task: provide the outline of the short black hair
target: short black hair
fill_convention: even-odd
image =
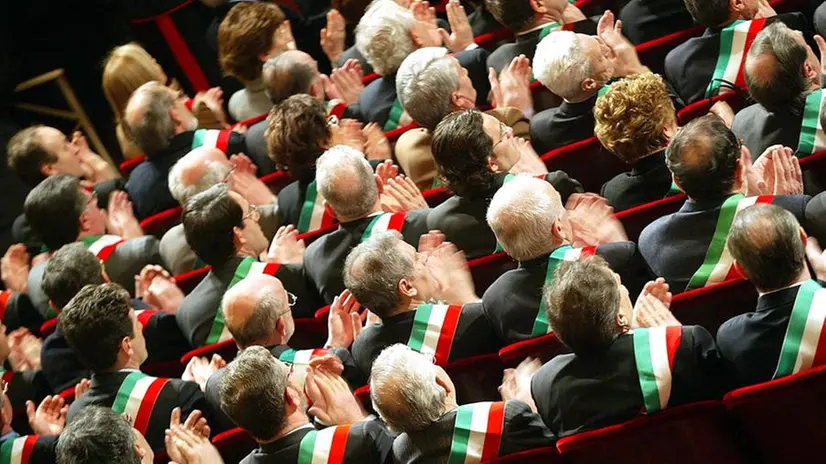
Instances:
[[[112,368],[116,362],[120,344],[125,337],[133,338],[135,334],[130,316],[130,297],[127,291],[117,284],[108,283],[99,285],[87,285],[64,307],[59,316],[59,328],[69,345],[87,367],[96,372],[103,371]]]
[[[41,286],[44,292],[58,309],[65,307],[74,296],[86,285],[98,285],[104,283],[100,260],[81,243],[72,243],[63,246],[52,255],[46,262],[43,274]]]
[[[498,22],[513,32],[519,31],[530,25],[536,17],[536,13],[531,5],[531,0],[484,0],[484,4],[487,9],[494,17]]]
[[[768,25],[757,35],[748,52],[744,75],[751,97],[769,111],[777,112],[787,109],[798,114],[808,92],[809,84],[803,74],[803,68],[808,56],[808,51],[804,45],[795,40],[792,30],[782,22],[778,21]],[[770,66],[765,61],[760,63],[765,72],[769,70],[775,71],[758,77],[749,72],[753,68],[749,62],[761,56],[770,55],[774,58],[774,63]]]
[[[494,187],[496,180],[495,175],[488,166],[488,160],[493,154],[493,141],[484,131],[484,120],[480,111],[472,109],[455,112],[447,116],[439,123],[434,131],[432,141],[432,152],[440,174],[449,189],[461,197],[471,197],[486,194]]]
[[[187,201],[182,216],[182,221],[187,242],[199,258],[207,264],[213,266],[221,264],[231,259],[236,253],[233,228],[238,227],[243,229],[243,209],[230,195],[226,185],[220,183],[192,197]]]
[[[46,246],[51,250],[56,250],[66,244],[76,241],[80,233],[80,218],[85,210],[85,199],[80,190],[81,186],[79,181],[76,177],[66,174],[58,174],[45,179],[29,192],[24,204],[25,217],[33,231],[39,235]]]
[[[56,445],[57,463],[62,464],[91,463],[128,464],[139,464],[141,461],[136,451],[135,437],[132,428],[126,420],[110,408],[99,406],[86,406],[78,412],[60,435]]]
[[[730,19],[730,9],[728,0],[684,0],[687,9],[697,23],[710,28],[718,26],[726,22]]]
[[[734,187],[738,163],[741,155],[741,143],[721,119],[713,113],[690,121],[673,137],[666,153],[666,163],[684,192],[693,199],[700,201],[719,200],[729,195]]]
[[[8,143],[7,147],[8,165],[20,179],[31,186],[35,186],[47,177],[42,173],[41,168],[44,164],[48,164],[57,162],[57,156],[46,150],[40,141],[38,134],[38,130],[45,126],[39,125],[35,125],[22,130],[15,134]]]

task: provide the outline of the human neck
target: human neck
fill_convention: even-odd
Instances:
[[[563,24],[563,19],[562,12],[552,11],[548,11],[544,13],[537,14],[534,20],[529,25],[517,32],[518,35],[527,33],[544,28],[547,25],[552,23]]]
[[[811,279],[811,275],[807,267],[805,265],[801,271],[795,279],[789,284],[782,287],[772,289],[756,288],[760,294],[765,294],[775,292],[786,289],[805,282]]]
[[[564,100],[569,103],[581,103],[586,101],[594,97],[598,93],[599,89],[595,89],[591,91],[583,91],[576,95],[569,98],[565,98]]]
[[[236,251],[236,256],[244,258],[245,257],[251,257],[257,259],[261,258],[260,257],[260,253],[256,253],[255,251],[248,248],[246,244]]]
[[[107,371],[110,372],[117,372],[123,370],[130,369],[135,370],[139,370],[141,364],[136,360],[130,358],[125,361],[118,361],[112,368]]]
[[[559,247],[567,245],[571,245],[571,242],[566,239],[558,239],[554,238],[551,242],[549,247],[545,249],[539,254],[529,259],[523,261],[528,261],[542,257],[550,254]]]
[[[307,416],[307,415],[296,410],[295,412],[286,418],[285,424],[277,435],[271,439],[267,440],[255,440],[260,444],[266,444],[274,442],[284,437],[295,430],[303,426],[311,424]]]
[[[349,218],[341,216],[337,214],[336,215],[341,223],[348,223],[356,221],[370,216],[374,214],[383,212],[381,205],[378,200],[375,205],[369,210],[369,212],[363,215],[356,217]]]

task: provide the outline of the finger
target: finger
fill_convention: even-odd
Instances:
[[[180,425],[181,413],[181,407],[177,407],[172,410],[172,412],[170,418],[170,427],[178,425]]]
[[[186,420],[184,424],[184,428],[192,429],[197,423],[201,419],[202,415],[201,411],[197,410],[193,410],[189,415]]]
[[[823,57],[825,54],[826,56],[826,41],[821,35],[817,34],[815,36],[814,34],[814,39],[818,47],[820,55],[821,55],[821,62]]]
[[[819,245],[817,239],[813,237],[808,237],[805,248],[806,254],[813,267],[817,267],[814,263],[819,263],[823,258],[823,252]]]
[[[26,413],[29,421],[31,422],[34,420],[36,412],[35,404],[31,401],[27,400],[25,404],[26,406]]]

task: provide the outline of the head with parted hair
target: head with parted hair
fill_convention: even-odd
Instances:
[[[143,455],[138,453],[149,453],[149,461],[153,460],[151,449],[143,450],[138,441],[138,434],[123,417],[107,407],[90,405],[79,410],[60,435],[56,445],[57,463],[62,464],[93,463],[130,464],[141,464]]]
[[[441,178],[445,180],[448,188],[460,197],[470,197],[486,194],[495,186],[496,179],[488,164],[489,159],[494,155],[494,143],[490,136],[485,133],[483,114],[477,110],[465,110],[448,114],[435,128],[431,144],[432,152]]]
[[[675,110],[668,91],[661,76],[649,72],[638,75],[630,76],[611,84],[607,92],[597,99],[594,109],[595,125],[595,134],[606,148],[625,162],[631,164],[648,155],[665,148],[669,140],[669,134],[677,128]]]
[[[213,186],[223,182],[231,170],[231,166],[224,153],[213,147],[198,147],[177,161],[170,170],[168,176],[168,187],[172,196],[179,204],[184,205],[193,196]]]
[[[807,269],[804,248],[805,233],[792,213],[778,206],[767,204],[756,204],[737,213],[728,236],[727,246],[737,265],[760,292],[768,292],[784,288],[796,282]]]
[[[318,159],[328,147],[332,137],[332,133],[328,124],[326,110],[321,102],[307,94],[292,95],[272,108],[267,119],[268,126],[264,134],[268,144],[269,155],[278,167],[289,172],[294,179],[300,179],[308,182],[312,179],[315,166]]]
[[[280,280],[272,276],[264,274],[248,276],[226,291],[223,297],[221,306],[227,328],[232,335],[238,347],[242,349],[253,345],[266,346],[277,344],[287,344],[294,331],[294,324],[291,313],[286,292]],[[277,341],[273,338],[278,335]]]
[[[331,207],[340,221],[345,222],[361,218],[370,214],[377,208],[379,197],[378,185],[370,165],[362,153],[348,146],[336,145],[325,152],[317,161],[316,184],[317,190]]]
[[[168,148],[171,140],[176,134],[195,130],[198,125],[198,121],[186,104],[187,97],[181,92],[173,90],[154,80],[141,86],[133,93],[126,106],[122,123],[124,131],[137,147],[141,149],[147,157],[151,158],[161,153]]]
[[[11,138],[7,146],[7,163],[19,178],[31,186],[35,186],[47,177],[41,169],[46,165],[53,164],[58,161],[58,157],[44,146],[39,135],[40,129],[45,126],[35,125],[18,132]]]
[[[382,76],[390,76],[396,73],[404,59],[417,48],[413,38],[413,29],[416,24],[416,20],[412,12],[400,6],[392,0],[376,0],[370,5],[356,28],[356,45],[358,49],[378,74]]]
[[[611,50],[597,37],[568,31],[555,31],[547,35],[538,45],[532,62],[534,77],[555,94],[570,102],[580,102],[592,97],[614,76],[614,61]]]
[[[279,43],[277,31],[287,19],[284,13],[277,5],[267,2],[240,2],[232,7],[221,23],[218,30],[219,60],[221,68],[226,74],[234,77],[245,83],[255,81],[261,77],[263,64],[268,58],[286,50],[287,43]]]
[[[46,261],[41,284],[43,292],[47,295],[51,303],[57,310],[61,310],[83,288],[88,285],[99,285],[104,283],[101,261],[81,243],[71,243],[60,248]]]
[[[147,82],[154,81],[166,83],[168,78],[164,71],[158,63],[142,46],[134,42],[112,48],[104,63],[102,85],[104,94],[110,105],[117,121],[121,119],[128,101],[134,91]]]
[[[263,65],[263,78],[266,88],[266,92],[272,104],[276,105],[294,95],[303,94],[308,94],[319,100],[323,100],[325,95],[319,74],[317,62],[307,53],[297,50],[291,50],[269,58]]]

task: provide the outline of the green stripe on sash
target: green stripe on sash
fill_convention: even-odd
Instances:
[[[723,81],[724,75],[731,57],[736,26],[745,21],[743,20],[737,20],[722,29],[720,33],[720,51],[711,80],[706,91],[706,98],[711,98],[717,94]]]
[[[799,139],[799,143],[797,152],[798,156],[805,156],[813,154],[815,150],[821,107],[821,101],[822,91],[820,89],[811,93],[806,97]]]
[[[417,307],[414,318],[414,322],[408,343],[408,346],[413,350],[417,352],[421,352],[428,324],[433,307],[433,304],[422,304]],[[425,322],[422,324],[417,322],[423,321]]]
[[[316,430],[312,430],[302,438],[299,448],[298,464],[312,464],[315,445],[318,432]]]
[[[401,119],[404,113],[404,109],[398,97],[397,97],[392,105],[390,113],[388,119],[383,128],[385,132],[393,130],[399,127]]]
[[[298,228],[300,233],[305,233],[310,231],[311,224],[315,207],[317,195],[316,182],[314,179],[308,186],[306,190],[305,200],[302,206],[298,223]]]
[[[721,208],[713,237],[708,249],[704,262],[698,270],[692,277],[688,285],[687,289],[694,289],[704,287],[711,275],[714,269],[719,262],[724,252],[729,232],[737,211],[738,202],[746,197],[741,194],[736,194],[726,199]]]
[[[536,337],[547,334],[549,330],[549,323],[547,319],[546,308],[544,297],[544,291],[540,289],[540,306],[532,329],[531,336]],[[555,270],[559,264],[564,260],[565,253],[573,248],[569,245],[564,245],[553,251],[549,257],[546,269],[545,286],[552,281]]]
[[[789,375],[793,373],[795,367],[810,309],[816,291],[821,289],[820,285],[816,282],[810,280],[802,285],[795,300],[789,320],[787,329],[781,349],[777,368],[773,378],[777,378]]]
[[[112,410],[119,414],[123,414],[125,411],[132,391],[135,387],[138,381],[147,376],[141,372],[131,372],[123,381],[116,395],[115,400],[112,405]]]
[[[449,456],[448,464],[464,464],[467,454],[473,415],[474,410],[473,405],[467,405],[458,407],[455,419],[454,431]]]
[[[205,137],[207,133],[207,129],[198,129],[194,132],[192,141],[191,150],[197,148],[203,145]]]
[[[652,413],[660,410],[660,398],[650,351],[650,334],[648,329],[635,329],[633,335],[633,341],[636,364],[645,408],[648,413]]]

